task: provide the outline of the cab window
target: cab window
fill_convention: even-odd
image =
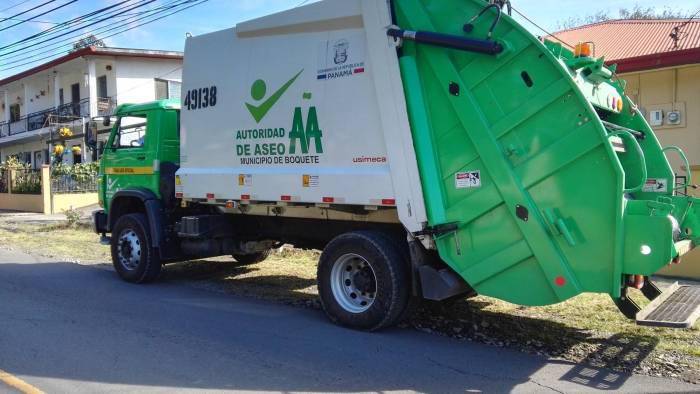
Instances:
[[[146,115],[135,115],[131,114],[131,115],[121,117],[118,119],[117,132],[114,139],[113,146],[115,148],[136,148],[144,146],[147,130],[147,119]]]

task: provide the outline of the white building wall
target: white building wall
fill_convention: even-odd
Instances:
[[[95,61],[95,77],[107,76],[107,96],[117,100],[119,104],[148,102],[155,99],[155,80],[160,79],[181,82],[182,59],[152,59],[133,57],[112,57],[96,56]],[[64,64],[54,70],[44,71],[0,87],[0,102],[8,106],[19,102],[21,116],[53,108],[57,105],[58,89],[63,89],[63,104],[71,103],[71,85],[79,84],[81,100],[89,98],[89,88],[87,84],[88,58],[81,58]],[[37,167],[44,163],[35,163],[35,153],[39,151],[44,152],[48,147],[46,129],[29,131],[15,143],[0,147],[0,162],[5,161],[8,156],[30,152],[32,166]],[[81,144],[83,151],[82,162],[90,162],[92,154],[84,145],[82,138],[66,141],[66,153],[62,161],[67,164],[73,164],[72,146]],[[0,122],[5,121],[5,111],[0,111]],[[99,137],[102,142],[109,136],[104,134]],[[57,87],[55,81],[56,75],[59,75]],[[5,103],[5,90],[7,90],[7,103]],[[37,139],[37,135],[45,135],[41,139]]]
[[[38,151],[42,151],[47,149],[47,145],[45,141],[31,141],[33,142],[22,143],[0,148],[0,161],[4,161],[10,156],[15,156],[22,153],[27,152],[31,152],[32,162],[34,166],[34,153]]]
[[[118,104],[131,103],[139,103],[151,101],[155,99],[155,79],[160,79],[177,81],[181,81],[182,67],[182,60],[148,59],[127,58],[121,59],[120,57],[117,61],[116,72],[117,98]]]
[[[45,74],[42,74],[30,77],[24,80],[25,90],[28,94],[26,100],[26,107],[23,109],[22,116],[52,108],[53,106],[53,82],[49,75]]]

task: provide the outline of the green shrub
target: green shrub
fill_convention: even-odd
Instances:
[[[72,207],[68,209],[63,211],[63,212],[66,217],[68,227],[76,228],[80,220],[80,212],[75,209],[74,210]]]

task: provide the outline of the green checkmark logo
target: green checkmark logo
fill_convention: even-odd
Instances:
[[[292,78],[267,99],[259,105],[254,105],[246,102],[246,106],[257,123],[259,123],[268,113],[303,72],[305,70],[302,70]],[[267,85],[265,81],[260,79],[253,83],[251,90],[251,97],[256,101],[260,101],[265,97],[267,90]]]

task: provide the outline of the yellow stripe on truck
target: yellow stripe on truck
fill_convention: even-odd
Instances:
[[[153,168],[149,166],[150,167],[116,167],[106,168],[105,172],[108,175],[150,175],[154,174]]]

